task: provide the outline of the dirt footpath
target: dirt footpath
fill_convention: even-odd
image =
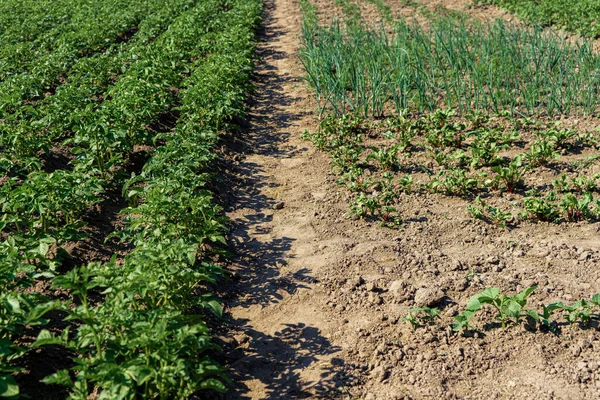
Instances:
[[[532,306],[559,300],[568,302],[600,292],[598,224],[530,224],[510,232],[470,219],[462,202],[438,196],[414,196],[402,211],[406,221],[401,231],[347,218],[346,191],[335,184],[336,177],[329,173],[329,157],[300,138],[304,129],[316,130],[313,99],[302,79],[302,67],[297,57],[300,35],[300,11],[296,0],[267,0],[255,82],[257,90],[250,104],[248,124],[230,145],[232,174],[224,184],[234,186],[227,214],[233,221],[229,242],[236,253],[228,269],[235,273],[225,297],[227,332],[223,335],[225,358],[235,388],[223,398],[282,399],[304,398],[427,399],[463,399],[525,398],[600,399],[600,336],[596,325],[588,329],[565,326],[556,334],[520,326],[503,329],[484,329],[472,337],[463,337],[447,329],[454,315],[463,309],[469,296],[494,285],[511,294],[532,284],[540,285],[531,298]],[[424,303],[435,304],[442,309],[442,319],[437,326],[416,329],[401,321],[410,307]],[[485,320],[494,320],[491,311]]]
[[[239,297],[227,305],[237,333],[235,339],[241,358],[233,362],[234,378],[239,383],[238,394],[245,398],[293,398],[332,393],[345,384],[339,357],[342,348],[332,344],[329,337],[343,325],[343,318],[323,311],[323,294],[316,284],[339,253],[335,250],[346,238],[337,234],[323,235],[321,225],[325,221],[319,218],[319,205],[326,197],[331,186],[327,181],[329,168],[327,156],[316,151],[300,137],[303,129],[315,129],[311,96],[301,78],[302,68],[296,56],[299,47],[300,17],[297,1],[266,1],[264,28],[257,53],[261,59],[257,67],[255,84],[257,91],[251,102],[248,128],[238,144],[243,155],[236,167],[239,180],[235,193],[236,203],[228,214],[234,224],[231,234],[232,246],[238,253],[234,267],[240,280],[235,285]]]

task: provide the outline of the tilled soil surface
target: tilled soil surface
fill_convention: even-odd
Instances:
[[[469,297],[492,285],[509,294],[538,284],[527,307],[541,311],[541,305],[556,301],[571,302],[600,292],[598,223],[524,224],[510,231],[470,219],[463,200],[431,195],[412,196],[401,209],[405,220],[402,230],[384,228],[375,223],[347,218],[346,190],[336,184],[336,176],[330,174],[329,157],[300,138],[304,129],[317,129],[311,95],[302,79],[302,67],[297,57],[301,18],[297,0],[267,0],[254,93],[247,127],[232,140],[229,151],[234,154],[226,184],[234,187],[227,211],[233,223],[229,241],[236,254],[229,268],[234,274],[225,298],[228,332],[223,337],[226,363],[235,386],[224,398],[283,399],[287,398],[444,399],[544,398],[577,399],[600,399],[600,337],[597,324],[587,328],[563,324],[553,333],[524,324],[503,328],[493,325],[494,313],[481,313],[473,322],[480,330],[467,338],[448,329],[454,315],[463,310]],[[440,320],[435,325],[415,329],[401,320],[412,306],[435,305],[442,309]],[[502,13],[489,7],[475,12]],[[467,4],[447,1],[449,8]],[[325,11],[333,2],[322,2]]]

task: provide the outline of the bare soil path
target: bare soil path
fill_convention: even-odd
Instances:
[[[256,72],[257,91],[253,98],[248,119],[249,126],[238,144],[244,155],[236,167],[240,180],[235,193],[236,204],[228,214],[234,225],[231,235],[232,246],[237,252],[234,268],[240,278],[235,286],[240,297],[230,303],[228,311],[238,332],[235,339],[243,354],[231,367],[239,384],[237,395],[243,398],[298,398],[333,392],[343,383],[335,364],[340,349],[329,341],[327,332],[340,324],[339,319],[323,313],[318,299],[314,297],[315,283],[322,267],[328,262],[328,255],[319,251],[325,240],[339,240],[334,237],[322,238],[314,225],[317,208],[310,198],[324,196],[328,164],[326,155],[313,151],[300,137],[302,130],[315,128],[310,96],[301,78],[302,70],[297,56],[300,33],[300,14],[297,1],[289,0],[266,1],[264,26],[257,52],[260,59]]]
[[[538,283],[532,307],[559,300],[568,302],[600,292],[600,242],[597,237],[600,224],[530,225],[509,232],[469,219],[463,203],[449,198],[416,195],[403,210],[405,221],[402,232],[365,221],[354,221],[344,216],[347,210],[346,192],[335,183],[337,178],[329,173],[329,157],[300,138],[304,129],[315,130],[314,104],[302,78],[302,68],[297,56],[301,30],[298,0],[265,0],[264,30],[260,34],[255,84],[246,127],[232,138],[227,150],[232,154],[230,171],[220,191],[231,197],[226,212],[233,222],[229,239],[235,254],[229,267],[235,274],[225,296],[227,331],[223,336],[225,361],[235,387],[222,398],[233,399],[357,398],[374,399],[536,398],[597,399],[600,392],[600,337],[597,326],[585,330],[566,326],[558,335],[517,328],[484,330],[473,337],[463,337],[447,330],[453,316],[464,307],[468,298],[486,287],[497,286],[509,294]],[[409,308],[422,303],[435,304],[442,309],[442,323],[414,331],[402,320]]]

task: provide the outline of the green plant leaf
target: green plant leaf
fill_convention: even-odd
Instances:
[[[536,289],[537,289],[537,286],[534,286],[527,288],[518,294],[514,296],[514,299],[519,302],[519,303],[523,307],[526,302],[526,300],[531,293]]]
[[[500,290],[497,288],[491,287],[493,288],[487,288],[482,291],[479,295],[480,299],[480,301],[485,302],[489,302],[493,300],[499,296]]]
[[[540,321],[540,317],[539,315],[536,311],[527,309],[529,310],[525,310],[526,315],[530,317],[535,321],[538,322]]]
[[[474,311],[469,310],[465,310],[460,314],[454,317],[454,321],[452,325],[454,331],[459,331],[463,329],[467,330],[470,328],[469,323],[470,319],[474,316]]]
[[[25,322],[29,325],[37,325],[43,322],[39,320],[43,315],[52,310],[59,309],[61,305],[60,301],[55,301],[36,305],[35,307],[26,314]]]
[[[476,311],[480,309],[483,304],[488,304],[498,297],[500,290],[497,288],[486,288],[481,292],[471,297],[468,302],[466,309],[470,311]]]
[[[3,298],[3,302],[6,307],[9,311],[13,313],[18,314],[22,313],[22,311],[20,305],[19,299],[14,296],[9,295],[4,300]]]
[[[53,384],[66,386],[72,388],[74,384],[71,378],[68,370],[63,369],[42,379],[42,382],[48,384]]]
[[[146,366],[140,365],[134,365],[127,368],[126,373],[128,375],[140,386],[144,384],[148,380],[150,379],[153,373],[152,369]]]
[[[0,397],[8,398],[13,397],[19,395],[19,388],[16,382],[12,376],[8,375],[0,375]]]
[[[63,337],[57,337],[47,330],[43,329],[38,335],[36,339],[31,345],[32,348],[36,348],[45,345],[50,345],[63,344],[64,342]]]
[[[503,307],[503,312],[507,315],[512,318],[518,319],[521,315],[522,305],[519,303],[515,301],[511,301],[509,300],[506,306],[507,307]]]

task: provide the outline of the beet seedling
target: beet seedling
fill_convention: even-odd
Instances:
[[[469,147],[471,154],[471,168],[479,168],[487,166],[495,166],[501,163],[504,160],[498,156],[499,151],[504,149],[504,146],[501,146],[496,143],[476,142]]]
[[[403,147],[408,148],[411,146],[411,140],[416,136],[417,126],[420,121],[413,122],[408,118],[406,116],[406,112],[403,112],[395,118],[389,118],[384,121],[383,125],[386,130],[383,135],[387,138],[396,138],[400,144],[401,143]]]
[[[368,188],[372,181],[367,177],[364,176],[364,169],[356,166],[351,166],[345,174],[336,183],[344,185],[352,192],[367,192]]]
[[[468,204],[466,208],[473,218],[481,220],[485,220],[484,213],[484,208],[482,207],[477,207],[473,205],[469,204]],[[481,200],[480,199],[479,195],[476,199],[476,203],[477,205],[477,200]]]
[[[600,174],[595,174],[591,177],[582,176],[580,177],[576,177],[572,179],[572,190],[575,192],[592,192],[597,189],[597,185],[596,181],[600,178]]]
[[[513,141],[518,137],[518,132],[516,138],[513,134],[505,135],[498,129],[493,129],[482,127],[475,132],[476,139],[468,146],[472,156],[471,167],[476,168],[487,166],[494,166],[503,163],[503,158],[499,157],[498,154],[501,150],[505,150],[509,148]]]
[[[402,218],[396,208],[392,206],[387,205],[381,208],[379,212],[379,216],[381,220],[380,224],[382,227],[395,228],[399,227],[402,222]]]
[[[559,130],[554,128],[551,129],[545,132],[539,134],[539,136],[552,142],[555,143],[556,147],[566,149],[572,147],[572,143],[568,141],[574,138],[578,135],[577,131],[567,129],[563,129]]]
[[[364,193],[359,193],[359,195],[351,202],[350,207],[350,214],[357,216],[355,217],[363,218],[369,215],[372,216],[381,208],[381,204],[379,202],[377,197],[371,196]]]
[[[506,222],[512,218],[512,214],[510,212],[506,212],[499,208],[493,207],[484,202],[478,195],[475,201],[475,205],[467,205],[467,209],[471,214],[474,218],[482,220],[500,226],[505,229],[506,226]]]
[[[464,169],[453,169],[451,170],[441,170],[427,185],[428,188],[434,192],[440,192],[448,195],[467,196],[473,192],[477,187],[479,182],[476,178],[467,177]]]
[[[573,191],[573,189],[570,182],[568,181],[568,177],[566,173],[563,173],[559,179],[555,179],[552,184],[553,188],[560,193],[567,193]]]
[[[559,204],[560,211],[565,214],[568,221],[572,222],[576,222],[589,219],[593,217],[593,212],[589,209],[589,205],[593,202],[593,196],[590,192],[586,193],[579,199],[570,193],[565,194]]]
[[[550,191],[544,198],[538,197],[528,197],[523,200],[524,212],[520,214],[520,217],[524,219],[530,218],[535,220],[553,222],[557,220],[559,215],[559,211],[556,207],[556,192]]]
[[[332,154],[332,159],[331,163],[332,167],[338,167],[340,171],[344,172],[355,166],[359,163],[361,152],[362,154],[362,148],[357,146],[349,145],[343,145],[335,148]]]
[[[519,155],[514,158],[510,162],[507,166],[498,166],[492,167],[492,170],[498,174],[495,178],[496,183],[499,182],[503,182],[505,185],[508,192],[511,193],[522,183],[522,178],[524,173],[524,169],[522,167],[522,162],[523,156]]]
[[[402,318],[402,322],[409,322],[414,330],[421,326],[434,324],[436,319],[440,319],[439,315],[440,311],[438,308],[420,307],[416,307],[410,309],[407,316]]]
[[[465,117],[470,123],[472,129],[478,129],[482,127],[487,123],[488,123],[490,119],[488,115],[480,111],[473,111],[466,114]]]
[[[413,192],[414,181],[413,180],[412,175],[408,174],[398,180],[398,187],[404,191],[405,193],[410,194]]]
[[[560,155],[556,151],[556,143],[549,141],[537,140],[532,143],[529,153],[525,153],[525,157],[529,163],[529,168],[534,167],[543,166],[547,166],[550,161],[560,158]]]
[[[373,159],[379,162],[382,169],[386,170],[390,170],[394,171],[398,169],[398,153],[404,151],[406,147],[402,143],[398,143],[386,149],[384,148],[379,148],[374,146],[370,146],[369,149],[373,151],[366,158],[367,162]]]
[[[571,164],[575,169],[580,170],[588,168],[592,166],[597,163],[600,158],[600,154],[591,154],[593,155],[586,156],[584,159],[575,161]]]

